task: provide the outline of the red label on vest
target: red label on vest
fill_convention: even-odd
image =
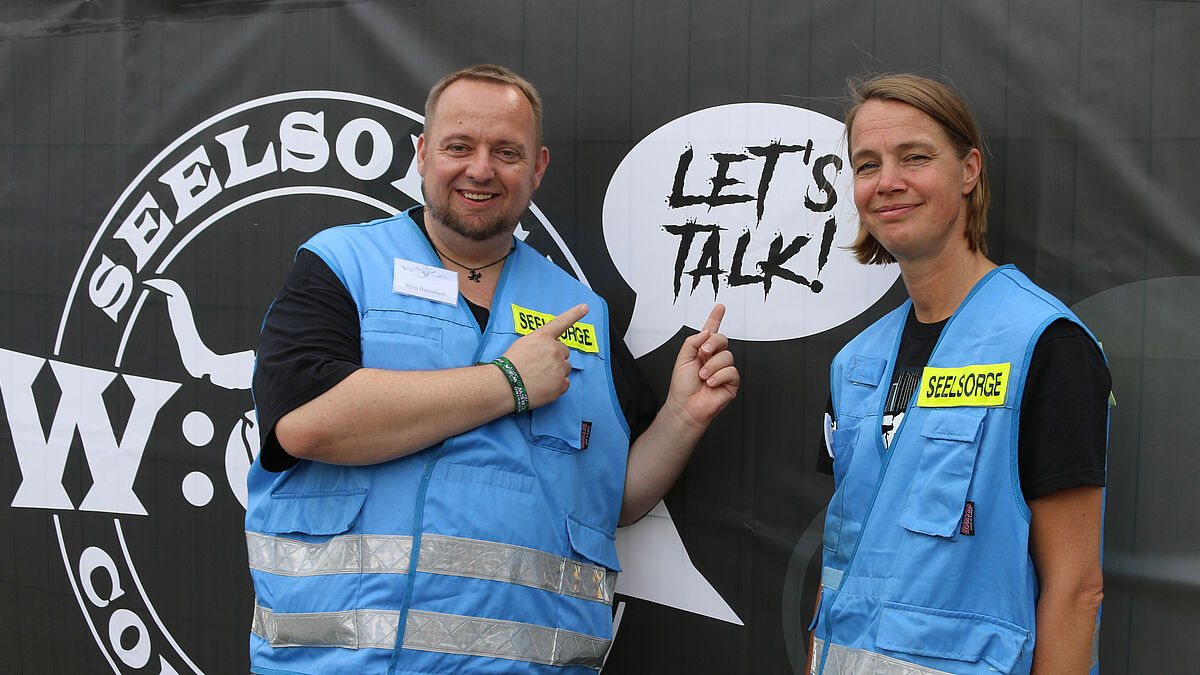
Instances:
[[[589,421],[583,421],[581,424],[580,447],[581,451],[587,449],[589,443],[591,427],[592,423]]]

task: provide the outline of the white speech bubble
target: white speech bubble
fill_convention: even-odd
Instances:
[[[721,331],[731,338],[758,341],[784,340],[822,332],[848,321],[872,305],[895,283],[898,266],[859,265],[846,248],[858,232],[849,165],[844,153],[843,123],[800,107],[761,103],[744,103],[714,107],[691,113],[656,129],[633,148],[618,167],[607,190],[603,211],[604,236],[611,260],[638,297],[626,340],[634,356],[642,356],[670,339],[682,325],[700,329],[716,301],[728,307]]]

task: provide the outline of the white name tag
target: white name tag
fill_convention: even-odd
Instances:
[[[453,271],[396,258],[394,263],[393,292],[418,297],[453,306],[457,306],[458,292],[458,274]]]

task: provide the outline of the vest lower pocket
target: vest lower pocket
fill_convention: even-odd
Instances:
[[[255,632],[273,647],[310,644],[356,645],[358,628],[354,621],[332,622],[330,630],[301,638],[311,632],[307,617],[312,613],[343,612],[350,617],[361,593],[363,560],[369,548],[353,530],[361,515],[368,490],[352,489],[306,492],[277,492],[268,497],[269,506],[254,531],[247,530],[248,559],[256,598]],[[407,563],[407,557],[401,556],[389,563],[402,572]]]
[[[269,506],[259,527],[261,531],[273,534],[290,534],[294,533],[323,536],[345,533],[351,528],[361,512],[367,496],[367,489],[348,489],[335,491],[303,493],[276,493],[269,496]]]
[[[583,521],[571,514],[567,520],[567,529],[569,541],[573,551],[586,560],[614,571],[620,571],[615,545],[615,533],[606,531],[599,527]]]
[[[899,604],[885,601],[882,606],[876,648],[896,653],[969,663],[984,663],[1002,673],[1013,673],[1031,636],[1028,631],[1015,624],[988,615]],[[962,668],[947,664],[929,665],[950,672],[962,672]]]

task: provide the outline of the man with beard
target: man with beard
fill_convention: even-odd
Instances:
[[[505,68],[482,64],[457,71],[434,85],[426,104],[426,125],[416,147],[425,205],[387,219],[325,230],[306,243],[264,323],[253,384],[263,448],[250,473],[246,532],[256,599],[250,647],[254,673],[416,673],[585,672],[599,668],[611,638],[611,601],[617,569],[614,529],[642,517],[672,485],[709,422],[735,397],[740,379],[719,326],[725,308],[717,305],[702,331],[683,342],[665,403],[660,411],[624,344],[612,335],[605,301],[512,235],[550,161],[542,142],[540,97],[529,83]]]

